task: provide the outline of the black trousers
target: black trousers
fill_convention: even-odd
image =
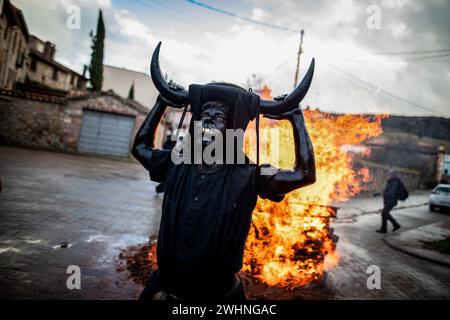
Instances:
[[[381,225],[381,230],[383,231],[387,231],[387,221],[390,221],[394,227],[399,226],[398,222],[394,219],[390,213],[394,206],[393,205],[385,204],[381,213],[382,222]]]

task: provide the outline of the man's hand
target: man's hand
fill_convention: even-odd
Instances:
[[[288,94],[284,94],[280,95],[274,98],[273,100],[278,101],[282,101],[286,98]]]
[[[185,90],[183,89],[185,88],[171,80],[168,83],[169,87],[173,90],[176,91]],[[160,95],[158,95],[158,100],[162,101],[163,102],[167,105],[176,108],[181,108],[185,106],[183,105],[176,105],[165,99]]]
[[[300,108],[299,107],[295,107],[295,108],[291,110],[281,114],[277,115],[270,115],[268,114],[263,116],[266,118],[278,120],[290,120],[290,121],[294,120],[295,115],[296,116],[301,116],[299,117],[303,118],[302,112]]]
[[[296,105],[290,110],[282,114],[278,115],[265,115],[263,116],[270,119],[281,120],[293,120],[293,119],[295,115],[300,115],[301,117],[302,113],[301,110],[298,105]],[[283,101],[287,96],[287,94],[282,94],[284,95],[280,95],[274,98],[275,101]]]
[[[173,90],[177,91],[184,90],[184,87],[176,83],[171,80],[168,83],[169,87]]]

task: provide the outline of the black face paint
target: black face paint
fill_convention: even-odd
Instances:
[[[224,137],[228,124],[229,118],[228,113],[225,106],[217,104],[209,103],[205,108],[200,115],[201,120],[202,124],[202,141],[203,145],[207,145],[214,141],[214,137],[218,130]]]

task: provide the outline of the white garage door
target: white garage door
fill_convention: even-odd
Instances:
[[[83,112],[82,121],[78,145],[78,150],[82,152],[106,155],[121,156],[125,157],[129,156],[130,145],[135,122],[135,118],[130,116],[117,115],[108,113],[85,110]]]

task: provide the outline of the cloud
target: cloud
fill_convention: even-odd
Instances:
[[[450,97],[449,84],[449,60],[444,58],[431,61],[396,61],[408,59],[413,56],[376,56],[377,53],[390,52],[402,52],[450,48],[450,20],[448,16],[450,5],[449,1],[389,0],[367,2],[346,0],[330,1],[321,0],[315,1],[282,1],[273,6],[271,1],[247,1],[264,8],[272,6],[270,10],[265,10],[268,14],[267,20],[275,24],[281,24],[296,28],[305,28],[304,57],[317,56],[317,70],[312,88],[317,94],[309,95],[311,105],[342,111],[365,111],[378,112],[383,110],[405,114],[450,115],[448,104]],[[370,83],[405,99],[436,111],[433,113],[387,97],[382,94],[375,95],[377,99],[373,98],[376,90],[367,88],[362,84],[331,68],[330,63]],[[366,27],[367,13],[367,5],[378,5],[381,11],[381,30],[371,30]],[[281,83],[273,86],[283,88]]]
[[[265,19],[266,15],[266,13],[260,8],[255,7],[255,8],[252,9],[251,19],[253,19],[259,21],[263,21]]]
[[[89,36],[89,31],[95,29],[99,7],[107,11],[112,8],[111,0],[42,0],[38,1],[16,0],[12,2],[23,11],[30,33],[40,38],[45,41],[49,41],[56,44],[57,51],[56,56],[57,60],[79,72],[83,70],[83,64],[87,64],[89,60],[91,40]],[[81,29],[69,29],[66,24],[69,17],[68,8],[73,5],[80,6],[81,25]]]
[[[389,112],[403,114],[445,114],[449,116],[450,84],[448,57],[429,61],[405,61],[409,56],[381,56],[376,54],[386,52],[399,52],[450,48],[450,20],[448,16],[450,2],[442,0],[430,2],[415,0],[376,0],[369,2],[345,0],[296,1],[292,0],[243,0],[239,6],[230,7],[229,10],[258,20],[305,31],[300,71],[303,75],[312,57],[316,57],[316,71],[312,86],[303,104],[331,111],[346,112]],[[151,54],[158,41],[163,40],[160,59],[163,71],[176,81],[185,86],[191,83],[204,83],[212,81],[226,81],[245,85],[248,79],[255,79],[270,86],[276,95],[292,90],[298,46],[299,35],[278,31],[221,15],[181,2],[156,2],[150,7],[133,5],[129,2],[119,2],[107,0],[47,0],[35,1],[15,0],[15,4],[22,8],[32,33],[57,44],[57,57],[79,71],[83,63],[88,63],[90,51],[89,31],[96,28],[97,8],[103,8],[107,33],[105,47],[105,63],[148,73]],[[82,30],[65,29],[66,9],[69,3],[79,5],[82,10]],[[368,5],[378,5],[381,11],[381,30],[371,30],[366,27]],[[432,112],[409,105],[382,94],[376,87],[436,111]],[[171,6],[178,11],[170,10],[160,11],[161,6]],[[221,7],[228,8],[224,2]]]
[[[141,39],[145,41],[149,40],[155,40],[151,35],[151,31],[149,27],[138,20],[131,14],[126,10],[117,10],[117,11],[113,13],[115,19],[116,25],[120,34],[126,37],[133,37]]]

